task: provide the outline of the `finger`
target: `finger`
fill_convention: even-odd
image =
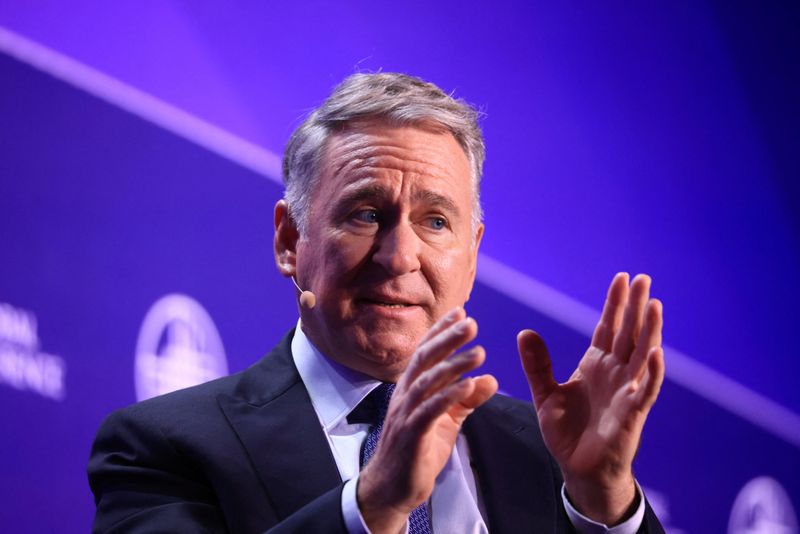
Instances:
[[[412,431],[420,435],[428,431],[437,418],[452,411],[452,417],[457,424],[462,424],[473,409],[467,407],[468,403],[478,406],[490,398],[491,384],[485,379],[478,380],[472,377],[468,377],[451,384],[426,400],[414,413],[409,416],[408,421]]]
[[[499,386],[497,379],[493,376],[489,374],[485,374],[477,377],[473,377],[475,388],[472,394],[461,402],[461,405],[467,410],[471,411],[488,401],[491,397],[497,393]]]
[[[648,410],[653,404],[657,397],[663,382],[665,371],[664,355],[662,347],[655,347],[648,353],[646,370],[641,380],[636,383],[638,388],[635,394],[635,402],[639,405],[641,409]]]
[[[409,426],[419,435],[425,433],[437,418],[446,413],[451,406],[468,398],[475,392],[475,382],[473,378],[468,377],[451,384],[424,401],[407,419]]]
[[[604,352],[611,352],[613,344],[614,334],[619,328],[621,322],[624,309],[624,305],[627,299],[629,290],[629,277],[628,273],[618,273],[612,281],[609,287],[601,316],[593,334],[592,345],[600,349]]]
[[[418,344],[418,346],[423,344],[433,337],[441,332],[445,329],[466,317],[465,311],[462,306],[457,306],[447,313],[441,318],[427,331]]]
[[[657,299],[651,299],[647,305],[644,314],[644,324],[629,362],[628,371],[630,378],[639,379],[644,371],[648,356],[653,348],[660,346],[662,341],[663,313],[663,307],[661,302]]]
[[[649,276],[641,274],[635,277],[631,285],[628,301],[625,309],[621,325],[619,330],[614,338],[612,350],[613,354],[623,362],[627,363],[630,358],[637,338],[641,329],[643,311],[649,296],[649,291],[651,280]]]
[[[424,401],[449,385],[461,379],[462,375],[482,365],[485,360],[485,350],[480,345],[455,355],[441,362],[419,375],[408,388],[407,399],[404,409],[410,412],[414,410]]]
[[[531,330],[524,330],[517,335],[518,347],[523,368],[527,378],[534,402],[537,406],[541,405],[558,386],[553,376],[551,360],[544,341],[539,334]]]
[[[487,374],[472,378],[474,385],[472,393],[457,403],[450,405],[449,412],[455,421],[459,424],[463,424],[464,420],[477,408],[489,400],[498,391],[498,383],[495,377]]]
[[[398,387],[405,387],[414,382],[420,374],[442,360],[448,357],[463,345],[474,339],[477,335],[477,324],[474,319],[467,317],[445,328],[423,344],[419,345],[406,371],[398,384]]]

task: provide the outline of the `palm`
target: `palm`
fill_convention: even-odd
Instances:
[[[655,399],[663,377],[663,361],[660,348],[661,334],[661,307],[657,300],[648,302],[649,279],[637,278],[629,290],[626,276],[619,275],[612,282],[602,316],[594,335],[591,346],[580,361],[579,366],[567,382],[558,385],[552,377],[549,356],[541,338],[531,330],[521,333],[519,339],[520,351],[531,388],[545,443],[566,476],[610,485],[631,476],[631,466],[646,416]]]
[[[590,347],[568,382],[562,385],[542,402],[536,409],[547,446],[559,464],[572,473],[587,475],[601,470],[630,464],[635,451],[636,439],[630,436],[640,429],[644,417],[631,386],[631,382],[623,366],[596,347]]]

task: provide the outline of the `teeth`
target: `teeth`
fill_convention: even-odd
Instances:
[[[406,307],[409,305],[405,304],[399,303],[394,303],[380,302],[376,301],[375,304],[376,304],[387,307],[394,308],[399,308]]]

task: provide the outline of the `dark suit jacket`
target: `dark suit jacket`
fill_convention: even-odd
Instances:
[[[345,532],[340,503],[343,484],[325,436],[290,354],[291,331],[270,354],[244,372],[146,401],[115,412],[101,426],[92,450],[88,472],[97,507],[95,532],[330,532]],[[464,426],[491,532],[572,532],[560,498],[561,474],[544,446],[531,405],[498,395],[470,416]],[[664,532],[648,507],[643,531]]]

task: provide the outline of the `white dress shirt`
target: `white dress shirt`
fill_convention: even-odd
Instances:
[[[346,481],[342,495],[342,509],[346,527],[351,534],[368,534],[369,532],[358,509],[356,494],[357,480],[360,468],[360,448],[369,431],[369,424],[348,424],[347,416],[380,382],[372,378],[340,365],[324,356],[304,335],[299,320],[291,345],[292,356],[329,444],[342,480]],[[437,478],[432,495],[427,504],[433,532],[437,534],[488,534],[483,505],[470,464],[468,444],[463,434],[459,434],[451,457]],[[640,504],[633,516],[624,523],[611,528],[591,520],[577,512],[568,500],[562,486],[562,497],[570,522],[582,533],[634,534],[642,523],[645,508],[641,490],[637,485]]]

